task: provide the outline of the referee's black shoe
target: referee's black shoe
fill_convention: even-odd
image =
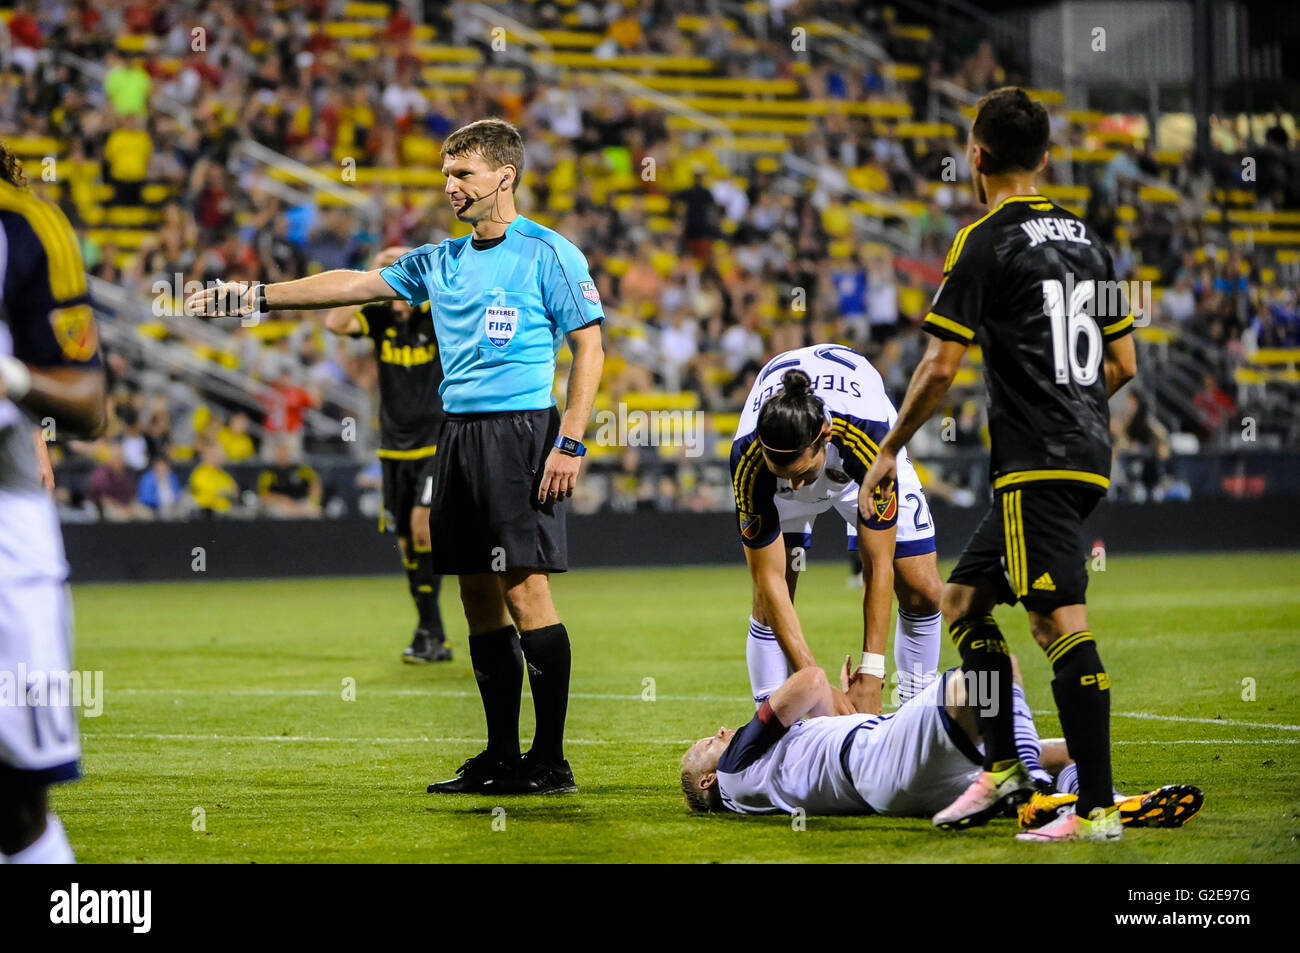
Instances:
[[[428,784],[427,793],[467,794],[486,793],[486,786],[493,781],[514,780],[518,775],[521,762],[517,760],[506,761],[486,750],[462,763],[454,778]]]
[[[546,761],[534,756],[530,750],[522,756],[517,774],[513,777],[494,778],[483,785],[482,793],[486,795],[509,795],[575,793],[579,790],[567,760],[555,761]]]
[[[452,660],[452,651],[445,643],[445,636],[435,635],[426,629],[416,628],[411,644],[403,652],[402,658],[403,662],[413,664],[447,661]]]

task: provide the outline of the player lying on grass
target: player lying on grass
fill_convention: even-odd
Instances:
[[[833,693],[837,713],[881,711],[892,597],[898,595],[899,607],[894,652],[900,701],[910,698],[936,675],[940,647],[942,583],[937,570],[933,524],[921,484],[905,452],[899,458],[896,481],[872,494],[861,494],[859,483],[875,458],[877,444],[897,418],[879,373],[866,358],[841,345],[818,345],[778,354],[762,369],[746,401],[732,446],[731,467],[740,533],[753,583],[753,604],[746,653],[756,705],[791,672],[817,665],[804,637],[793,605],[797,581],[817,516],[833,508],[847,526],[849,548],[859,550],[863,569],[864,660],[843,694]]]
[[[694,811],[728,811],[736,813],[879,814],[891,816],[930,816],[950,803],[981,770],[979,722],[969,689],[980,695],[990,694],[954,667],[890,715],[833,715],[832,688],[820,667],[797,671],[766,699],[753,719],[739,730],[723,728],[693,745],[682,759],[681,778],[687,805]],[[1072,811],[1077,795],[1077,774],[1062,740],[1039,741],[1017,671],[1012,697],[1018,752],[1040,788],[1019,811],[1022,841],[1045,841],[1039,829],[1055,818]],[[1134,797],[1115,796],[1122,824],[1134,827],[1179,827],[1199,811],[1204,795],[1193,786],[1171,785]],[[840,681],[847,681],[850,663],[847,659]]]

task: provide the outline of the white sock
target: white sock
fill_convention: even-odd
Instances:
[[[1079,786],[1077,774],[1077,767],[1075,763],[1071,761],[1061,772],[1056,779],[1055,783],[1058,791],[1062,793],[1079,795]]]
[[[942,614],[938,612],[931,615],[916,615],[898,609],[894,646],[895,669],[897,674],[897,694],[900,705],[917,694],[936,677],[941,645]]]
[[[789,677],[789,666],[784,653],[771,628],[758,622],[751,616],[749,620],[748,636],[746,646],[746,658],[753,697],[757,707]]]
[[[68,864],[75,863],[74,855],[63,826],[56,814],[49,812],[46,819],[46,829],[32,844],[17,853],[7,856],[6,862],[12,864]]]
[[[1032,778],[1052,783],[1051,775],[1040,765],[1041,743],[1022,685],[1012,684],[1013,725],[1017,752]]]

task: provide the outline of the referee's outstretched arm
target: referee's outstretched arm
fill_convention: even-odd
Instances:
[[[373,301],[398,299],[403,296],[393,290],[378,270],[364,271],[338,269],[295,280],[270,284],[238,282],[219,282],[216,287],[207,288],[190,296],[185,303],[185,314],[201,317],[245,316],[275,310],[320,309],[363,304]]]

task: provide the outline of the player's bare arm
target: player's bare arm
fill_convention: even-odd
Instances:
[[[44,435],[41,429],[33,429],[33,435],[37,459],[40,471],[42,485],[45,490],[52,493],[55,489],[55,484],[52,465]]]
[[[102,368],[64,367],[37,368],[5,355],[0,361],[0,380],[8,397],[38,418],[51,417],[76,436],[91,438],[100,436],[106,427],[105,378]]]
[[[773,713],[782,724],[788,727],[805,718],[826,716],[845,713],[837,710],[834,695],[838,694],[831,686],[824,671],[820,667],[814,666],[796,672],[771,694],[768,701]]]
[[[771,544],[758,548],[744,547],[753,583],[756,614],[771,628],[776,639],[796,673],[809,669],[823,672],[805,641],[786,578],[786,553],[783,539],[779,536]],[[843,692],[832,689],[833,714],[850,714],[858,711]]]
[[[780,535],[764,547],[744,548],[754,588],[755,607],[762,621],[773,629],[773,633],[790,663],[796,671],[811,667],[817,667],[817,663],[802,634],[800,623],[791,598],[786,576],[786,555],[784,541]]]
[[[892,602],[894,586],[894,555],[896,536],[896,525],[885,529],[869,529],[859,521],[858,535],[864,585],[863,608],[864,618],[863,665],[849,675],[846,696],[858,712],[876,714],[882,711],[884,676],[865,671],[867,656],[884,656],[892,626]]]
[[[559,434],[581,441],[591,415],[603,368],[604,356],[600,323],[595,323],[571,332],[566,337],[573,358],[569,376],[566,408],[559,429]],[[557,448],[553,448],[548,456],[539,490],[539,501],[552,502],[572,496],[582,459]]]
[[[185,303],[185,314],[202,317],[246,316],[273,310],[300,310],[321,309],[364,304],[371,301],[400,299],[401,295],[393,290],[378,270],[364,271],[338,269],[291,281],[268,284],[241,282],[223,283],[190,296]]]
[[[880,443],[878,453],[861,484],[859,505],[866,513],[877,485],[896,479],[896,456],[926,421],[931,417],[951,385],[967,349],[965,344],[933,338],[930,342],[922,359],[914,372],[894,426]]]
[[[1133,335],[1129,334],[1106,342],[1103,357],[1104,370],[1108,396],[1112,396],[1137,376],[1137,359]]]

